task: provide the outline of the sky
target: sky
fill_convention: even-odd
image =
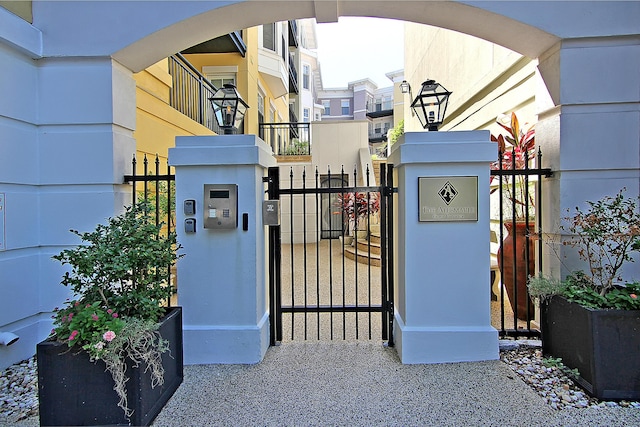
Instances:
[[[348,17],[340,17],[338,23],[327,23],[317,24],[318,57],[320,62],[323,84],[323,88],[347,87],[349,82],[366,78],[373,80],[380,88],[391,86],[392,82],[384,74],[404,68],[403,21],[374,18]]]

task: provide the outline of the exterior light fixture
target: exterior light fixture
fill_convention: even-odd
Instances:
[[[214,111],[214,114],[219,126],[223,129],[225,135],[234,133],[234,129],[238,129],[241,125],[246,111],[249,106],[240,96],[235,86],[231,84],[224,84],[224,86],[216,91],[213,97],[209,98]]]
[[[426,80],[422,85],[421,91],[412,102],[411,107],[419,119],[423,128],[432,131],[438,131],[438,126],[441,125],[444,119],[449,98],[452,92],[450,92],[440,84],[432,80]]]
[[[410,93],[411,89],[410,84],[405,80],[404,79],[400,85],[401,91],[403,94]]]

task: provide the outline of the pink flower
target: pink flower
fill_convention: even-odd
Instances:
[[[117,313],[113,313],[112,316],[114,318],[118,318],[118,314]]]
[[[107,312],[108,314],[112,314],[113,312],[113,310],[112,309],[108,309]]]
[[[68,321],[71,321],[73,316],[73,313],[69,313],[68,317]]]
[[[90,304],[86,304],[85,308],[88,308],[92,306]]]
[[[108,331],[103,334],[103,339],[108,342],[111,342],[116,336],[115,332],[111,331]]]
[[[96,314],[92,314],[92,318],[94,321],[98,321],[99,319],[99,318]]]
[[[74,305],[74,306],[78,307],[76,306],[79,306],[80,303],[79,302],[75,302]]]
[[[630,297],[633,299],[637,299],[637,295],[635,294],[630,294]]]
[[[94,346],[96,349],[100,351],[101,350],[104,348],[104,344],[103,342],[99,342],[94,345]]]
[[[77,330],[73,330],[75,331],[72,331],[69,337],[69,341],[71,341],[75,339],[79,332]]]

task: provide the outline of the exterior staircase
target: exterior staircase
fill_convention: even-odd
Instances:
[[[344,256],[349,259],[353,260],[357,260],[358,263],[369,264],[372,266],[381,266],[381,250],[379,225],[371,225],[371,231],[367,238],[354,239],[352,245],[344,247]]]

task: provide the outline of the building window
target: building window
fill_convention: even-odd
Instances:
[[[350,115],[350,101],[348,100],[342,100],[341,103],[341,113],[343,116]]]
[[[303,122],[310,122],[310,109],[306,108],[303,111]]]
[[[268,24],[263,25],[263,47],[267,49],[271,50],[275,52],[276,50],[276,23]]]
[[[330,100],[323,100],[322,103],[324,110],[324,115],[328,116],[331,114],[330,109]]]
[[[258,123],[260,124],[264,123],[264,96],[262,93],[258,92],[258,97],[257,101],[258,109]],[[260,126],[259,127],[259,137],[264,140],[264,128]]]
[[[304,66],[303,64],[303,89],[307,89],[307,91],[310,87],[310,66],[305,64]]]
[[[210,74],[206,76],[217,89],[222,88],[226,84],[231,84],[236,86],[236,78],[235,74]]]
[[[315,119],[316,121],[320,121],[320,114],[318,113],[315,114]]]

